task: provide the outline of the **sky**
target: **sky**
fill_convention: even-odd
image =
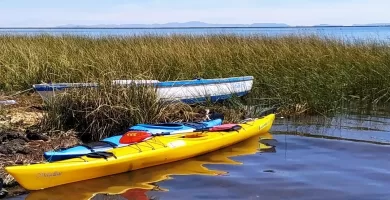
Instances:
[[[176,22],[199,21],[208,23],[227,24],[278,23],[285,23],[289,25],[308,25],[327,24],[344,25],[378,23],[390,23],[390,0],[185,0],[113,0],[0,0],[0,27],[51,27],[71,24],[84,25],[109,24],[147,24]]]

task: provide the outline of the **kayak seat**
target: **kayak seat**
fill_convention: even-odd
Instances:
[[[112,142],[108,141],[96,141],[98,142],[94,142],[83,144],[79,144],[65,148],[59,148],[54,151],[56,151],[58,152],[66,150],[72,148],[76,146],[82,146],[88,149],[92,152],[94,152],[94,149],[101,148],[114,148],[118,147],[118,145]]]
[[[108,141],[96,141],[98,142],[93,142],[85,144],[81,144],[80,146],[83,146],[88,149],[92,151],[90,152],[94,152],[94,149],[105,148],[116,148],[118,145],[112,142]]]
[[[184,122],[183,125],[196,129],[200,129],[208,127],[203,123],[197,122]]]
[[[108,157],[112,157],[117,158],[112,152],[92,152],[94,153],[90,153],[86,154],[87,157],[94,158],[103,158],[107,160]]]

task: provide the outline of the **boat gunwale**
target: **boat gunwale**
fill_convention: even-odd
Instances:
[[[201,79],[185,80],[171,81],[167,81],[155,83],[141,83],[139,84],[135,83],[135,85],[150,85],[159,88],[180,87],[205,85],[204,86],[210,85],[227,84],[229,83],[244,82],[250,81],[253,82],[254,78],[253,76],[241,76],[239,77],[220,78],[210,79]],[[69,88],[80,88],[89,87],[91,88],[98,87],[98,83],[44,83],[42,84],[34,84],[33,87],[36,91],[51,91],[55,89],[59,90]],[[116,84],[118,85],[130,85],[132,84]],[[75,84],[74,86],[71,84]]]

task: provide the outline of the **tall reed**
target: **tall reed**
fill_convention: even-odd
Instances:
[[[359,105],[386,104],[390,98],[390,48],[388,44],[374,41],[363,42],[357,41],[351,43],[314,36],[294,36],[272,37],[256,35],[247,36],[225,35],[185,36],[181,35],[161,36],[150,35],[127,37],[107,36],[98,38],[66,35],[60,36],[39,35],[35,36],[20,36],[2,35],[0,39],[0,72],[2,76],[0,83],[0,90],[20,90],[30,88],[32,84],[44,82],[84,82],[119,79],[156,79],[160,80],[191,79],[195,77],[211,78],[250,75],[255,77],[254,86],[246,101],[252,104],[258,104],[266,102],[277,103],[287,110],[320,113],[331,111],[355,102]]]

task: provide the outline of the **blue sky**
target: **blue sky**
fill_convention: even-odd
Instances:
[[[141,23],[145,24],[174,22],[201,21],[211,23],[240,23],[244,24],[257,23],[286,23],[290,25],[340,24],[344,25],[374,23],[390,23],[390,0],[193,0],[189,1],[169,0],[75,0],[0,0],[0,27],[51,26],[70,24],[81,24],[85,25],[102,24],[124,24]]]

